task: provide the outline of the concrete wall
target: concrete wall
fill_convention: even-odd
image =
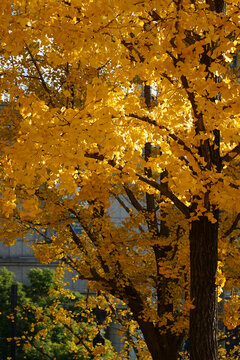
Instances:
[[[56,263],[46,264],[42,264],[34,255],[33,251],[29,245],[31,242],[31,236],[27,240],[21,239],[17,239],[16,244],[10,247],[4,245],[0,240],[0,267],[6,267],[10,271],[14,272],[15,276],[15,280],[21,282],[25,284],[29,284],[29,280],[27,276],[28,273],[31,268],[50,268],[54,270],[56,269],[57,265]],[[78,291],[83,294],[87,294],[87,281],[83,280],[78,280],[75,282],[72,281],[73,273],[67,273],[65,277],[65,281],[69,283],[68,287],[72,290]]]

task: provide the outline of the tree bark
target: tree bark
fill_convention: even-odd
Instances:
[[[218,242],[218,221],[212,224],[205,215],[192,222],[190,232],[190,243],[191,285],[191,298],[195,307],[190,313],[190,356],[191,360],[217,360],[217,295],[216,278],[218,254],[217,248]],[[216,220],[219,215],[215,212]]]
[[[153,360],[176,360],[179,349],[182,341],[182,337],[170,333],[162,334],[158,327],[153,325],[153,323],[143,320],[138,318],[137,320],[144,337],[146,343],[149,351],[151,354]]]
[[[151,320],[145,318],[144,314],[146,309],[140,295],[132,285],[128,284],[121,290],[124,290],[124,295],[118,293],[118,297],[123,299],[127,303],[133,314],[134,319],[138,323],[149,351],[153,360],[176,360],[178,352],[180,348],[183,338],[183,334],[172,334],[170,329],[159,327],[158,324],[154,324]]]

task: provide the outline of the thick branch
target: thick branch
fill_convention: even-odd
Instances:
[[[91,274],[92,275],[84,275],[81,273],[80,272],[72,258],[68,255],[66,257],[61,260],[79,274],[79,278],[80,280],[95,281],[99,283],[105,283],[106,285],[107,281],[105,279],[100,276],[95,268],[91,267],[89,263],[85,261],[85,262],[89,267],[89,269],[88,269]]]
[[[239,144],[236,146],[224,156],[222,157],[222,161],[226,162],[230,162],[232,160],[237,156],[240,154],[240,144]]]
[[[147,211],[145,214],[146,219],[148,226],[149,231],[156,236],[159,235],[159,231],[157,218],[156,213],[155,196],[146,192],[146,199]],[[152,154],[152,146],[150,142],[145,143],[145,149],[144,154],[145,160],[147,163]],[[148,179],[152,178],[152,172],[151,168],[146,167],[145,166],[144,171],[145,174]]]
[[[226,237],[230,235],[236,228],[240,219],[240,213],[238,213],[232,224],[228,230],[224,233],[224,237]]]
[[[219,13],[223,12],[225,8],[225,4],[224,0],[207,0],[206,3],[210,6],[210,10]]]
[[[131,203],[138,212],[140,212],[144,210],[143,206],[142,206],[138,201],[131,190],[125,186],[124,185],[124,189]]]
[[[160,193],[172,201],[177,208],[188,218],[189,218],[190,214],[189,208],[182,202],[178,199],[176,195],[175,195],[162,184],[157,182],[142,175],[138,173],[135,173],[139,180],[143,182],[160,191]],[[93,154],[86,153],[85,156],[86,157],[102,161],[106,160],[104,156],[97,153],[91,153]],[[119,170],[119,171],[124,173],[123,168],[122,166],[117,166],[117,164],[115,160],[108,160],[107,163],[111,166]]]
[[[72,225],[67,226],[69,227],[72,237],[72,239],[75,243],[79,249],[80,250],[85,250],[80,240],[80,239],[74,230],[72,226]]]
[[[175,195],[162,184],[150,179],[140,174],[136,173],[136,174],[141,181],[160,191],[162,195],[163,195],[172,201],[177,208],[188,218],[189,218],[190,214],[189,208],[182,202],[178,199],[176,195]]]

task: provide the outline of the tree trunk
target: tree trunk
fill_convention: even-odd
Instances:
[[[157,327],[150,322],[144,321],[138,318],[138,322],[142,332],[149,351],[150,351],[153,360],[176,360],[179,349],[182,341],[182,337],[170,333],[162,334]]]
[[[121,299],[128,299],[128,305],[132,312],[135,320],[139,325],[148,349],[151,354],[153,360],[176,360],[178,352],[180,348],[183,338],[183,334],[173,334],[165,328],[160,328],[158,325],[147,319],[144,319],[145,308],[142,302],[141,298],[136,290],[130,283],[124,287],[125,293],[125,297]]]
[[[191,278],[191,298],[195,307],[190,313],[190,356],[191,360],[217,360],[217,293],[216,280],[217,262],[218,256],[217,252],[218,236],[218,222],[212,224],[207,217],[203,216],[197,220],[192,222],[190,232],[190,256]],[[216,220],[219,214],[215,213]]]

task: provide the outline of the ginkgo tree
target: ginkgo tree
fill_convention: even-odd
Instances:
[[[228,289],[234,298],[225,305],[226,322],[230,328],[239,325],[239,301],[237,293],[239,275],[238,222],[240,218],[239,197],[239,82],[237,61],[239,46],[239,1],[206,0],[114,1],[49,0],[1,2],[1,79],[0,83],[2,96],[20,113],[10,142],[8,132],[1,137],[1,236],[6,243],[11,243],[18,234],[46,227],[53,229],[52,237],[43,236],[43,241],[35,244],[35,252],[41,261],[48,262],[58,259],[76,270],[81,278],[89,280],[93,287],[124,302],[131,311],[134,332],[138,323],[147,349],[139,337],[138,358],[175,359],[185,337],[190,339],[190,356],[192,360],[212,360],[217,358],[217,312],[221,291]],[[125,216],[121,223],[115,224],[113,210],[117,203],[125,210]],[[82,228],[81,234],[75,231],[76,225]]]

